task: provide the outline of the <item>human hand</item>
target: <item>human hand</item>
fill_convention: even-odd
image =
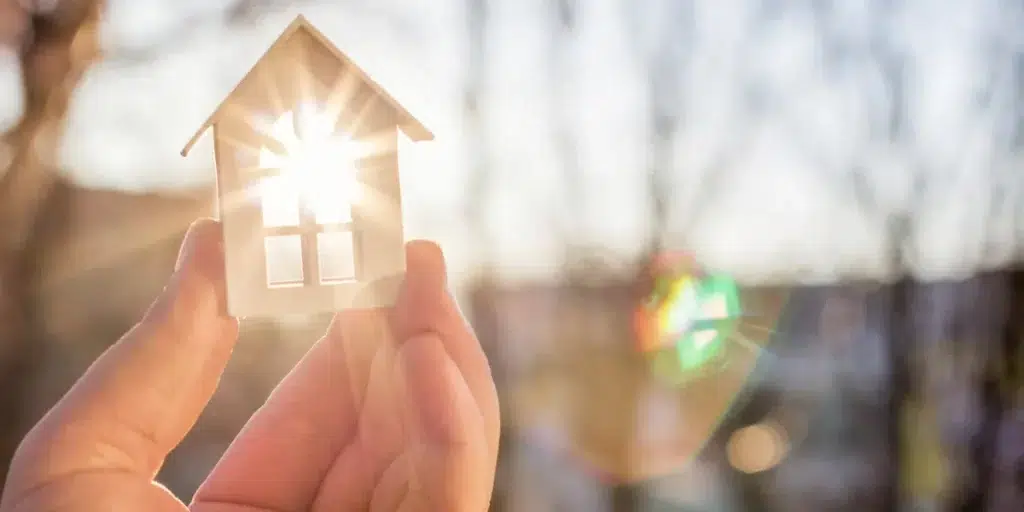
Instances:
[[[13,461],[0,506],[0,512],[104,510],[193,511],[205,512],[382,510],[485,511],[490,500],[496,464],[499,423],[497,398],[486,357],[446,290],[444,258],[434,243],[414,242],[407,245],[408,270],[398,302],[393,308],[339,312],[326,334],[281,383],[238,436],[187,507],[153,479],[167,454],[181,441],[211,397],[237,337],[237,322],[224,315],[223,257],[219,224],[202,220],[189,229],[174,277],[142,321],[101,357],[23,440]]]

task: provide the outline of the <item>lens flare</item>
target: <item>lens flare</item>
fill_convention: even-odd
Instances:
[[[653,291],[635,313],[638,349],[653,356],[656,372],[663,375],[670,371],[683,378],[710,368],[719,359],[726,341],[733,332],[741,313],[739,294],[736,283],[726,275],[705,273],[698,269],[692,259],[684,255],[662,257],[655,261],[652,274]]]
[[[622,352],[594,352],[587,363],[571,367],[575,374],[567,376],[567,399],[558,405],[571,411],[568,435],[568,451],[575,462],[611,484],[633,483],[683,474],[726,423],[728,416],[744,408],[746,391],[764,375],[758,368],[776,331],[776,326],[789,298],[787,288],[764,286],[741,286],[729,275],[702,267],[686,253],[662,253],[652,260],[641,280],[645,293],[630,308],[635,348],[643,357],[622,357]],[[780,443],[767,453],[749,449],[765,438],[763,430],[746,432],[730,445],[734,462],[749,470],[762,470],[781,460],[786,448]]]

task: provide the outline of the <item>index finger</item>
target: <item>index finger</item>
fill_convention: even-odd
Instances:
[[[153,478],[166,456],[188,432],[211,396],[232,351],[237,332],[237,322],[224,313],[223,257],[219,224],[203,219],[192,226],[183,245],[178,269],[171,281],[140,323],[98,358],[68,392],[25,437],[11,464],[11,476],[5,494],[14,496],[69,475],[91,471],[119,471]]]

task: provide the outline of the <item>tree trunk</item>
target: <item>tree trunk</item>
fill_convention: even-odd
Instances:
[[[35,237],[57,185],[52,161],[61,134],[62,124],[72,93],[82,73],[94,57],[97,15],[99,11],[99,1],[67,2],[68,7],[59,11],[60,16],[47,19],[34,19],[21,61],[24,73],[25,113],[20,123],[3,140],[15,155],[0,181],[0,262],[0,389],[5,390],[0,405],[0,418],[17,418],[24,383],[35,352],[31,310],[29,303],[35,272]],[[5,421],[0,427],[0,460],[9,460],[21,437],[16,421]],[[0,480],[5,479],[7,463],[0,470]]]

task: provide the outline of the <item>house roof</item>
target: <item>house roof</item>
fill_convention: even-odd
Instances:
[[[431,132],[380,85],[371,78],[334,44],[330,40],[327,36],[309,22],[301,13],[282,33],[260,58],[257,63],[277,47],[286,41],[299,30],[304,30],[321,44],[368,86],[398,114],[400,120],[398,124],[399,128],[414,141],[432,140],[434,136]],[[204,122],[188,142],[181,152],[182,156],[186,156],[208,128],[215,124],[230,99],[242,84],[247,81],[256,69],[254,65]]]

